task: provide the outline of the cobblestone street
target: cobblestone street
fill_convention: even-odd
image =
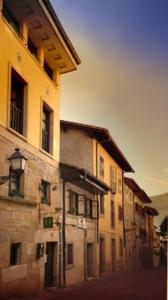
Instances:
[[[44,299],[53,300],[68,300],[66,299],[73,300],[100,300],[147,300],[166,300],[166,287],[167,281],[165,268],[154,270],[144,270],[136,271],[124,274],[112,275],[105,276],[100,278],[81,283],[81,284],[61,290],[55,288],[51,288],[44,291],[38,296],[26,298],[26,300],[46,300]]]

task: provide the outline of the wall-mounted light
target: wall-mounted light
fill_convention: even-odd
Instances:
[[[21,152],[19,148],[16,148],[15,151],[8,159],[10,161],[11,167],[13,171],[13,172],[20,173],[24,172],[27,159]],[[8,176],[0,176],[0,185],[4,183],[8,180],[9,180],[10,176],[11,175],[6,175]]]

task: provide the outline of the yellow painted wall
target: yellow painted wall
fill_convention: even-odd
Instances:
[[[40,109],[42,100],[46,102],[53,111],[54,113],[53,136],[54,136],[53,153],[54,159],[59,160],[59,113],[60,109],[59,98],[59,87],[56,87],[52,81],[48,77],[35,59],[30,53],[22,41],[3,18],[0,18],[0,34],[1,38],[0,45],[0,116],[0,124],[6,128],[8,128],[8,123],[9,115],[8,111],[9,103],[9,96],[8,92],[10,85],[10,77],[11,67],[27,82],[28,86],[27,111],[27,142],[40,150],[41,146],[40,144],[41,129],[41,111]]]
[[[98,177],[108,185],[110,186],[110,166],[115,167],[116,169],[116,182],[117,190],[115,196],[111,195],[110,191],[105,197],[105,214],[103,215],[100,214],[99,223],[99,233],[104,235],[105,239],[105,261],[107,266],[106,268],[110,270],[111,266],[112,259],[111,248],[111,241],[114,237],[116,241],[116,261],[120,261],[124,260],[124,249],[123,252],[123,256],[121,259],[119,252],[119,241],[121,237],[123,240],[123,222],[119,221],[118,216],[118,206],[122,206],[122,193],[123,192],[119,193],[118,184],[119,177],[122,181],[122,171],[118,164],[114,160],[103,147],[102,145],[98,143],[96,147],[96,140],[93,140],[93,147],[94,155],[93,153],[94,163],[94,173],[96,176],[96,156],[97,156],[98,170]],[[115,226],[113,229],[111,226],[111,203],[112,197],[113,197],[115,209]],[[99,159],[100,155],[104,160],[104,177],[99,177]],[[96,148],[97,146],[97,153],[98,155],[96,155]],[[117,268],[117,262],[116,265]]]

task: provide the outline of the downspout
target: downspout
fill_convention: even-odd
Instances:
[[[66,183],[63,179],[62,184],[62,190],[63,188],[62,195],[63,195],[62,198],[63,199],[62,206],[62,238],[63,254],[63,287],[66,287],[66,240],[65,223],[66,214],[65,209],[65,193]]]
[[[96,140],[96,176],[98,179],[98,143]],[[99,244],[99,220],[97,217],[96,224],[96,232],[97,244]],[[98,201],[98,195],[96,195],[96,201]]]
[[[134,223],[134,234],[135,242],[134,247],[135,245],[134,250],[134,266],[136,269],[136,225],[135,210],[135,204],[134,193],[133,195],[133,209]]]
[[[122,200],[123,216],[123,243],[125,255],[125,261],[126,263],[126,240],[125,225],[125,216],[124,212],[125,210],[124,195],[124,171],[122,171]],[[126,268],[126,264],[125,263],[125,268]]]

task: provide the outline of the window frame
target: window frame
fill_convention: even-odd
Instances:
[[[102,193],[100,196],[100,215],[103,215],[104,217],[105,213],[105,197]]]
[[[104,173],[105,169],[104,164],[104,159],[100,154],[99,159],[99,175],[100,177],[104,177]]]
[[[40,196],[40,202],[41,204],[45,204],[49,205],[51,204],[50,193],[50,186],[51,184],[47,181],[43,179],[41,179],[40,188],[40,193],[41,191]],[[45,192],[44,190],[45,197],[42,197],[42,195],[43,191],[42,190],[44,186],[45,188]]]
[[[11,243],[10,246],[10,266],[12,266],[20,264],[21,256],[21,242],[16,242],[18,243]]]
[[[19,197],[23,198],[24,196],[24,192],[23,194],[24,188],[24,173],[16,172],[13,171],[11,167],[9,170],[9,184],[8,195],[11,197]],[[14,189],[12,188],[12,184],[15,185],[16,183],[16,189]]]
[[[114,200],[111,200],[111,227],[114,228],[115,228],[115,204]]]
[[[8,129],[15,133],[17,135],[18,135],[25,140],[27,139],[27,107],[28,89],[28,84],[24,78],[20,75],[12,65],[9,65],[9,84],[8,101]],[[12,115],[11,111],[12,107],[12,77],[14,77],[16,81],[20,82],[20,83],[22,86],[23,95],[22,96],[22,108],[21,112],[22,114],[21,118],[22,118],[21,130],[17,130],[11,126],[12,119]]]
[[[118,218],[119,222],[123,222],[123,207],[120,205],[118,205]]]
[[[41,150],[48,154],[49,155],[53,155],[53,129],[54,123],[53,125],[54,119],[54,113],[51,107],[44,101],[42,101],[41,116]],[[49,128],[44,129],[43,127],[44,121],[44,113],[46,113],[47,118],[47,122],[46,127],[48,127]],[[46,135],[48,136],[47,141],[47,147],[44,146],[44,135]],[[47,131],[45,130],[47,129]]]
[[[67,270],[68,268],[72,268],[74,264],[74,244],[71,242],[67,242],[66,247],[66,266]],[[69,254],[69,247],[71,247],[71,251]],[[70,257],[69,255],[70,253]],[[69,260],[70,258],[70,262]]]

